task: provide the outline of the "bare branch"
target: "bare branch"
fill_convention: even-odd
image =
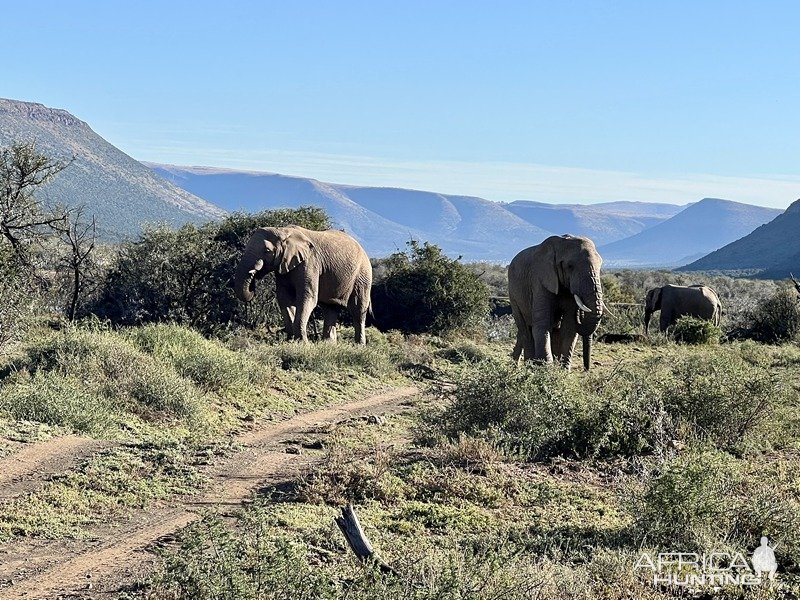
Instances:
[[[363,563],[369,563],[374,562],[383,573],[389,573],[397,575],[396,571],[382,560],[374,551],[359,522],[358,518],[352,505],[348,504],[345,508],[342,508],[342,516],[335,518],[335,522],[342,532],[352,550]]]

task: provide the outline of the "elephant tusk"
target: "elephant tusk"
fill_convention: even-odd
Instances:
[[[253,269],[249,271],[249,275],[253,276],[254,275],[258,272],[257,271],[256,269]]]
[[[255,264],[254,267],[254,271],[258,271],[262,269],[263,267],[264,262],[263,259],[259,259]]]
[[[592,313],[593,311],[585,305],[577,294],[574,294],[574,297],[577,304],[579,308],[585,312]]]
[[[607,304],[603,303],[602,306],[604,311],[608,312],[610,315],[614,316],[614,312],[609,308]]]

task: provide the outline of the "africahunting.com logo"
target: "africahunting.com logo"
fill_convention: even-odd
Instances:
[[[768,537],[762,537],[760,544],[753,553],[749,561],[742,553],[718,552],[703,554],[684,552],[661,553],[654,555],[642,553],[633,568],[638,571],[643,570],[651,572],[654,585],[683,586],[693,588],[717,588],[727,586],[757,586],[766,581],[772,581],[776,578],[777,564],[774,551],[777,545],[770,547]]]

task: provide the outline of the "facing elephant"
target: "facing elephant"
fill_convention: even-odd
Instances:
[[[518,253],[510,263],[508,271],[510,304],[517,329],[517,339],[513,355],[515,361],[523,354],[524,359],[548,363],[557,358],[566,368],[570,368],[577,336],[582,337],[584,369],[589,370],[591,362],[591,339],[598,326],[604,310],[600,272],[602,261],[592,241],[586,238],[565,235],[549,237],[539,245],[530,247]]]
[[[661,287],[650,289],[647,293],[645,301],[644,324],[645,335],[649,332],[649,323],[653,312],[660,310],[659,330],[664,332],[682,316],[690,316],[710,321],[719,326],[722,310],[722,305],[716,292],[708,286],[697,285],[689,286],[666,285]]]
[[[307,325],[313,309],[318,305],[322,307],[324,320],[323,339],[336,341],[336,326],[340,308],[347,308],[351,313],[355,328],[356,343],[365,344],[366,317],[370,309],[370,293],[372,281],[372,268],[368,256],[356,240],[343,232],[334,230],[314,231],[295,226],[275,228],[259,228],[252,233],[235,271],[234,283],[236,296],[244,302],[252,301],[255,290],[255,283],[268,273],[275,272],[276,297],[289,339],[307,340]]]

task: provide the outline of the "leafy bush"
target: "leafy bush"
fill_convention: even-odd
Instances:
[[[768,343],[779,343],[797,339],[800,332],[800,305],[796,291],[789,288],[778,290],[775,294],[760,301],[755,308],[745,314],[744,325],[746,330],[745,337]]]
[[[678,441],[705,440],[725,449],[741,449],[748,440],[762,446],[765,441],[752,437],[778,406],[788,404],[787,386],[770,372],[769,364],[755,356],[743,357],[739,350],[721,347],[712,353],[695,351],[685,355],[669,355],[618,367],[610,377],[600,373],[582,377],[556,368],[518,367],[500,359],[464,365],[460,383],[453,393],[453,401],[428,426],[433,430],[422,433],[434,440],[438,432],[454,440],[462,433],[491,439],[507,450],[517,451],[530,458],[539,459],[558,454],[569,456],[670,455]]]
[[[220,222],[199,226],[188,224],[176,230],[163,226],[145,230],[138,240],[121,245],[114,264],[108,274],[98,299],[89,311],[116,324],[133,325],[155,322],[173,322],[194,327],[206,332],[239,325],[254,327],[280,323],[280,316],[274,301],[274,285],[261,285],[253,302],[245,305],[236,299],[232,286],[233,273],[251,232],[257,227],[299,225],[314,229],[325,229],[330,224],[322,209],[305,207],[262,212],[254,215],[237,213],[230,215]]]
[[[694,345],[713,344],[718,344],[722,333],[720,328],[709,321],[689,316],[683,316],[676,321],[671,331],[672,336],[677,342]]]
[[[638,518],[638,526],[648,544],[672,546],[678,545],[686,551],[698,549],[711,545],[713,540],[718,539],[728,519],[731,504],[730,500],[740,474],[736,467],[736,461],[728,454],[713,450],[699,450],[685,453],[666,463],[661,470],[653,474],[639,497],[635,512]]]
[[[373,308],[378,326],[384,330],[396,329],[406,332],[416,333],[429,332],[437,333],[478,326],[482,323],[488,311],[488,289],[477,275],[457,260],[450,259],[436,246],[426,242],[422,245],[415,241],[410,241],[408,251],[395,253],[384,261],[381,266],[385,274],[373,286],[372,296]]]

